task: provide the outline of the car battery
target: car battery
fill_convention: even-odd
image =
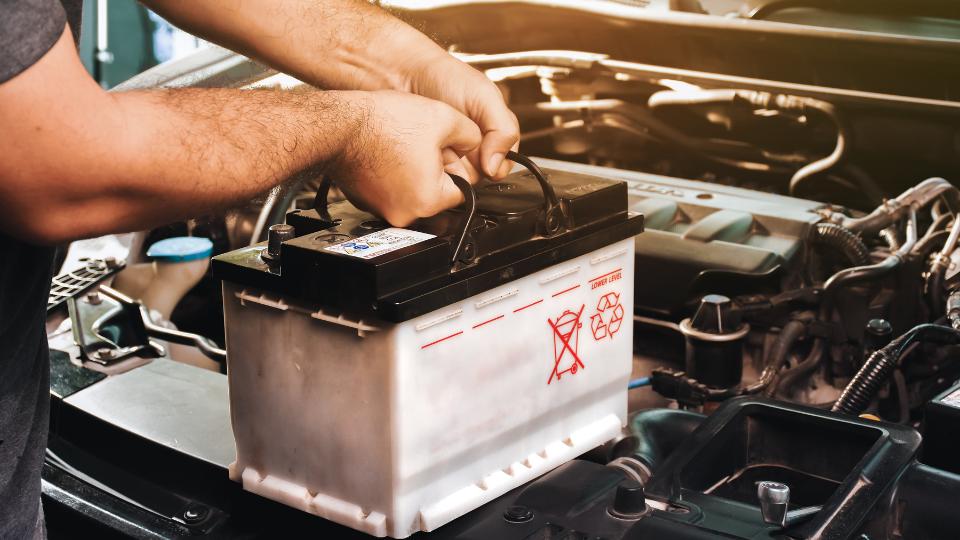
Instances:
[[[453,176],[467,200],[462,206],[397,229],[343,201],[327,205],[323,188],[314,209],[289,212],[286,224],[272,227],[270,242],[220,255],[213,260],[214,273],[223,283],[230,404],[237,454],[229,474],[249,491],[373,535],[402,538],[416,532],[432,530],[616,436],[626,422],[628,380],[631,373],[634,264],[634,236],[643,230],[643,215],[629,212],[624,182],[560,171],[542,171],[523,156],[512,156],[527,167],[499,182],[483,181],[475,187]]]

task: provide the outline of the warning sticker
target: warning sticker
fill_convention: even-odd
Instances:
[[[325,247],[325,250],[365,259],[373,258],[435,237],[434,235],[400,228],[390,228],[379,231],[337,244]]]
[[[548,385],[555,379],[559,380],[565,373],[575,374],[581,369],[585,367],[578,354],[579,332],[582,325],[581,318],[585,306],[581,305],[578,312],[566,310],[555,320],[547,319],[548,324],[552,327],[554,346],[554,363],[553,370],[548,380]]]
[[[620,301],[620,295],[616,293],[611,292],[604,295],[600,298],[596,308],[597,310],[595,314],[591,315],[591,329],[594,339],[598,341],[607,338],[612,339],[621,327],[624,315],[624,309]]]

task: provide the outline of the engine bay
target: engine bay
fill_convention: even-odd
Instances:
[[[804,26],[817,4],[773,10],[761,1],[744,12],[756,18],[785,17],[793,24],[710,19],[711,2],[665,2],[662,10],[605,2],[586,7],[515,1],[497,9],[477,2],[387,6],[428,29],[497,83],[522,126],[521,148],[555,185],[555,204],[582,227],[606,221],[591,209],[613,205],[599,194],[624,188],[627,214],[643,225],[632,233],[633,299],[622,324],[633,325],[626,425],[618,436],[416,537],[545,539],[758,538],[945,539],[957,536],[953,496],[960,491],[960,464],[951,444],[960,420],[960,218],[957,78],[946,73],[957,64],[957,41],[845,29],[842,16],[832,28]],[[303,177],[226,216],[204,216],[168,227],[73,245],[59,284],[95,283],[51,297],[51,440],[44,472],[44,502],[52,526],[134,537],[280,537],[305,535],[364,538],[365,534],[240,489],[225,472],[235,458],[226,376],[238,348],[225,333],[245,331],[224,315],[220,280],[319,302],[335,301],[347,311],[403,322],[483,290],[484,272],[504,272],[503,250],[516,245],[528,222],[491,217],[498,192],[478,198],[483,224],[455,213],[417,230],[451,244],[457,270],[481,258],[465,285],[443,273],[430,274],[433,254],[376,265],[333,267],[332,258],[298,238],[328,230],[337,246],[386,226],[348,209],[336,187],[320,177]],[[162,65],[126,84],[276,87],[295,92],[300,82],[225,51],[209,49],[178,65]],[[162,240],[185,236],[208,238],[210,252],[162,276],[148,250]],[[544,187],[545,209],[521,208],[546,226],[529,234],[543,243],[536,255],[563,259],[561,241],[549,245],[550,199]],[[518,164],[506,185],[540,199],[534,176]],[[226,287],[222,293],[287,311],[281,301]],[[292,348],[252,333],[264,355]],[[594,244],[576,235],[578,257]],[[653,47],[670,30],[671,47]],[[437,293],[416,288],[430,278]],[[360,319],[350,331],[372,332]],[[550,32],[524,26],[534,19]],[[315,311],[315,319],[344,317]],[[67,267],[83,260],[83,272]]]

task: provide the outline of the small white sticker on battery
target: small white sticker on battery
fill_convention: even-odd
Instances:
[[[326,247],[325,250],[365,259],[369,259],[404,248],[435,237],[435,235],[399,228],[389,228]]]
[[[942,403],[953,407],[960,408],[960,389],[958,389],[948,395],[941,400]]]

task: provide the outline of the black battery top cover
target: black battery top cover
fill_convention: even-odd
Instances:
[[[419,220],[404,229],[396,228],[344,200],[326,205],[326,189],[320,191],[315,209],[290,211],[285,221],[295,229],[295,237],[281,243],[279,258],[266,258],[264,243],[214,257],[213,270],[217,278],[263,291],[288,296],[346,312],[368,314],[389,322],[405,321],[519,278],[633,236],[643,231],[643,215],[628,212],[627,189],[625,182],[569,172],[541,170],[530,160],[514,153],[510,157],[530,170],[515,172],[499,182],[483,181],[473,187],[458,177],[453,178],[467,200],[462,206]]]

